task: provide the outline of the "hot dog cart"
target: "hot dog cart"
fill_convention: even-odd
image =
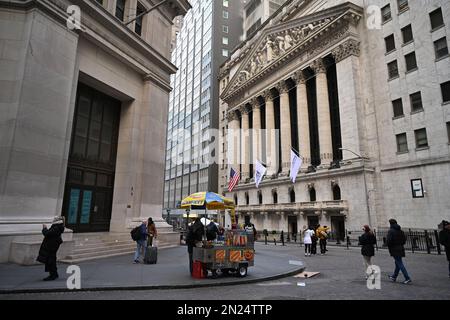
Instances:
[[[225,232],[225,241],[213,243],[204,243],[202,247],[194,247],[193,254],[193,261],[201,262],[204,271],[220,272],[224,274],[234,273],[241,277],[245,277],[249,267],[254,266],[254,243],[253,234],[249,234],[244,230],[229,230]]]

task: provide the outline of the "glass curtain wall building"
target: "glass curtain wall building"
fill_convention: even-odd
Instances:
[[[242,33],[244,1],[214,0],[191,0],[192,8],[183,19],[183,25],[177,37],[175,47],[172,53],[172,61],[178,69],[177,73],[171,77],[171,85],[174,90],[170,93],[166,154],[164,205],[165,210],[175,210],[182,198],[194,192],[205,191],[218,192],[218,172],[216,164],[211,164],[210,158],[219,154],[208,144],[212,137],[210,129],[218,128],[219,118],[219,110],[218,69],[228,58],[234,47],[239,44]]]

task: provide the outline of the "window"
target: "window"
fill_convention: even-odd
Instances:
[[[249,196],[247,192],[245,194],[246,205],[249,205]]]
[[[408,9],[408,0],[397,0],[398,5],[398,9],[399,13],[400,13]]]
[[[434,42],[435,51],[436,59],[439,59],[448,56],[449,54],[446,37],[444,37]]]
[[[411,107],[411,111],[414,112],[422,111],[423,109],[422,99],[421,96],[421,92],[418,92],[410,95]]]
[[[411,25],[409,25],[401,29],[403,38],[403,44],[406,44],[413,41],[413,34]]]
[[[437,9],[429,14],[430,15],[431,25],[432,30],[434,30],[438,28],[443,26],[444,24],[441,7]]]
[[[229,7],[229,0],[223,0],[223,6],[225,7]]]
[[[394,101],[392,101],[394,114],[394,117],[400,117],[404,115],[402,101],[402,99],[398,99]]]
[[[142,28],[143,20],[143,16],[140,16],[135,22],[135,31],[138,35],[142,35]],[[145,12],[146,11],[142,5],[138,2],[136,12],[136,17]]]
[[[450,122],[447,122],[446,125],[447,127],[448,141],[450,144]]]
[[[222,41],[223,45],[228,45],[229,44],[229,40],[228,37],[223,37]]]
[[[388,64],[388,67],[389,79],[391,79],[395,78],[399,76],[398,69],[398,65],[396,59]]]
[[[413,52],[405,56],[406,65],[406,69],[408,72],[417,69],[417,63],[416,59],[415,52]]]
[[[223,11],[223,17],[224,19],[228,19],[229,15],[230,14],[226,11]]]
[[[277,191],[273,191],[272,195],[273,193],[273,203],[276,204],[278,203],[278,198]]]
[[[387,53],[389,53],[395,50],[395,39],[393,34],[385,38],[386,52]]]
[[[309,189],[310,200],[311,202],[315,202],[316,200],[316,191],[314,187],[313,187]]]
[[[222,51],[222,55],[225,57],[228,57],[229,55],[229,51],[227,49],[223,49]]]
[[[426,130],[424,127],[423,129],[415,130],[416,146],[416,148],[423,148],[428,147],[427,135]]]
[[[338,201],[336,200],[341,200],[341,191],[340,187],[336,184],[333,188],[333,200]]]
[[[450,101],[450,81],[446,82],[441,84],[441,90],[443,99],[443,103],[449,103]]]
[[[384,23],[390,20],[391,20],[391,9],[389,4],[387,5],[381,9],[382,17],[382,22]]]
[[[124,16],[125,4],[125,0],[117,0],[116,5],[116,9],[115,16],[122,21],[124,21]]]
[[[228,33],[229,31],[229,30],[228,26],[223,26],[223,31],[224,33]]]
[[[258,203],[261,204],[263,203],[263,199],[261,191],[258,191]]]
[[[396,135],[397,145],[397,152],[399,153],[403,153],[408,151],[407,138],[406,133],[404,133]]]
[[[254,1],[253,1],[247,9],[246,12],[246,17],[247,17],[255,11],[258,6],[259,6],[261,1],[260,0],[256,0]]]
[[[295,191],[293,188],[289,190],[290,203],[294,203],[296,202],[296,198]]]

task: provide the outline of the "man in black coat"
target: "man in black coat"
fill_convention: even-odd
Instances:
[[[195,223],[189,226],[188,227],[186,238],[186,242],[189,256],[189,262],[190,272],[192,276],[193,268],[193,249],[196,245],[196,243],[202,241],[204,232],[203,229],[204,228],[200,218],[196,218]]]
[[[444,246],[445,247],[447,259],[449,263],[449,279],[450,277],[450,222],[446,221],[443,221],[442,223],[443,229],[444,230],[440,231],[439,236],[440,244]]]
[[[54,280],[58,278],[57,267],[57,252],[60,246],[63,242],[61,235],[64,231],[64,218],[60,216],[54,218],[53,222],[49,230],[46,225],[43,225],[42,235],[44,235],[44,239],[41,245],[38,256],[37,261],[45,264],[45,272],[49,272],[49,276],[42,280],[46,281],[50,281]]]
[[[389,219],[390,229],[387,236],[387,244],[389,251],[390,255],[394,258],[395,262],[395,269],[394,274],[389,276],[389,279],[394,282],[395,282],[398,276],[400,271],[401,271],[405,279],[403,283],[407,284],[411,282],[411,278],[410,278],[401,258],[405,257],[405,251],[404,246],[406,243],[406,237],[395,219]]]

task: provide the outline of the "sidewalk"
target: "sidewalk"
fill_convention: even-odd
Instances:
[[[302,250],[292,247],[268,246],[258,243],[254,246],[256,250],[255,259],[255,266],[249,268],[247,277],[239,278],[234,276],[220,277],[216,279],[195,279],[190,277],[189,270],[187,248],[183,246],[159,250],[158,255],[158,261],[157,265],[133,264],[133,255],[103,259],[78,264],[81,270],[81,290],[89,291],[102,290],[176,289],[250,283],[271,280],[299,273],[304,269],[303,265],[289,265],[290,260],[302,261]],[[63,264],[58,264],[59,279],[47,283],[41,280],[48,275],[44,271],[44,265],[32,266],[21,266],[13,264],[0,264],[0,293],[62,292],[67,291],[66,282],[70,274],[65,273],[69,265]]]

